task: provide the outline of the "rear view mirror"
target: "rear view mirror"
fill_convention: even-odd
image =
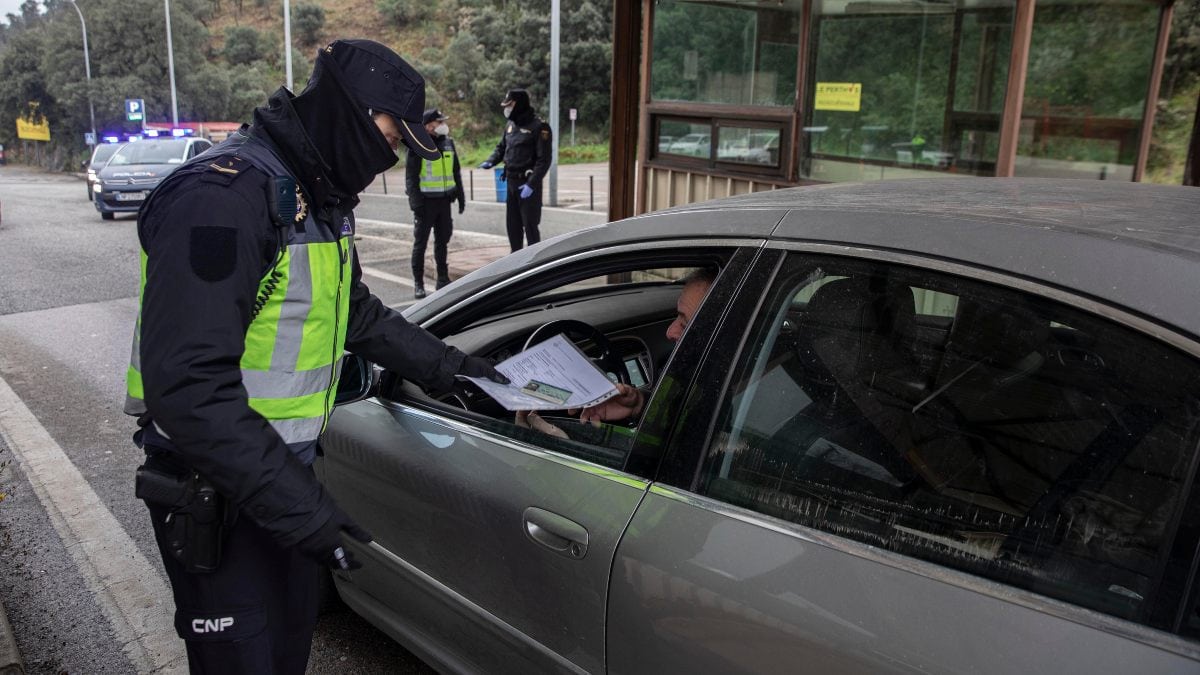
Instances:
[[[335,396],[334,405],[338,406],[362,400],[371,396],[376,392],[379,379],[378,373],[374,365],[362,357],[354,354],[347,354],[343,360],[341,372]]]

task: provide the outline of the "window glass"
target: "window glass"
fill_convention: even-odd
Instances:
[[[719,129],[719,143],[716,159],[720,161],[775,167],[779,166],[781,133],[780,129],[772,129],[730,126],[722,125]]]
[[[661,1],[655,4],[653,32],[651,96],[654,101],[678,101],[760,106],[789,106],[794,105],[798,54],[800,1],[786,0],[768,8],[744,7],[723,3]]]
[[[439,405],[433,404],[416,386],[388,371],[380,383],[380,397],[437,407],[437,414],[450,414],[477,428],[614,469],[624,468],[645,408],[681,333],[677,324],[684,279],[700,265],[715,273],[734,250],[692,248],[681,251],[621,255],[622,263],[597,259],[548,270],[527,280],[522,287],[494,296],[465,325],[442,337],[449,344],[469,353],[501,362],[525,350],[536,332],[543,340],[562,331],[611,381],[625,380],[640,391],[641,410],[623,416],[614,413],[603,422],[580,423],[580,410],[545,410],[530,418],[510,412],[471,383],[460,384],[453,393],[438,398]],[[570,383],[547,382],[556,387],[572,390]],[[550,323],[558,323],[559,330],[547,330]],[[699,307],[705,296],[701,295],[694,307]]]
[[[1132,180],[1160,12],[1159,3],[1119,0],[1093,2],[1083,5],[1061,0],[1039,0],[1035,13],[1015,172],[1019,176],[1041,176]]]
[[[706,122],[700,123],[671,119],[660,119],[658,125],[657,153],[662,154],[669,154],[709,159],[711,152],[711,124]]]
[[[994,172],[999,126],[1007,80],[1013,14],[1011,1],[975,1],[954,4],[914,3],[898,0],[864,3],[841,0],[818,0],[813,4],[812,75],[806,94],[811,114],[802,138],[807,153],[801,160],[801,174],[820,180],[866,180],[907,177],[934,169],[990,175]]]
[[[1196,448],[1200,408],[1200,367],[1195,360],[1132,331],[1063,306],[1012,291],[902,267],[795,256],[788,260],[739,359],[704,469],[701,490],[714,497],[773,516],[1122,617],[1149,623],[1156,603],[1176,604],[1184,588],[1163,576]]]

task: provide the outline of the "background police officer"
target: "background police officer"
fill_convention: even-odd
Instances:
[[[511,89],[502,102],[503,115],[508,119],[503,136],[493,152],[479,167],[487,170],[498,163],[504,163],[507,186],[506,213],[506,227],[511,249],[515,252],[523,247],[523,237],[531,245],[540,241],[539,228],[542,204],[542,181],[550,167],[552,158],[552,131],[549,125],[536,116],[531,106],[528,92],[523,89]]]
[[[254,112],[253,124],[178,169],[153,192],[139,214],[138,233],[142,251],[142,299],[128,379],[127,412],[138,415],[137,441],[149,455],[136,480],[138,496],[146,501],[176,604],[176,631],[185,640],[192,673],[304,673],[316,619],[318,564],[347,571],[358,566],[342,536],[368,542],[371,536],[356,526],[318,483],[310,466],[318,452],[317,440],[329,417],[344,347],[434,390],[450,390],[456,374],[496,376],[490,362],[453,349],[383,305],[364,285],[354,245],[354,208],[358,193],[395,162],[400,143],[429,160],[441,156],[421,123],[425,82],[413,68],[385,46],[365,40],[339,40],[320,51],[306,89],[297,97],[282,87]]]
[[[431,229],[434,235],[434,256],[437,276],[436,290],[450,283],[447,259],[447,246],[453,231],[451,202],[457,199],[459,215],[463,213],[465,206],[465,196],[462,186],[460,163],[453,140],[449,137],[448,118],[435,108],[424,111],[422,119],[426,130],[433,138],[440,155],[437,159],[431,160],[423,158],[415,152],[408,152],[406,164],[406,188],[414,218],[414,241],[411,261],[414,280],[414,297],[418,299],[426,297],[424,285],[424,266],[426,246]]]

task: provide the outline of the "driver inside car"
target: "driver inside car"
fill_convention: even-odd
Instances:
[[[623,383],[615,383],[618,394],[600,404],[579,410],[567,410],[569,415],[579,414],[579,422],[597,425],[603,423],[632,423],[638,420],[644,407],[646,395],[653,385],[647,385],[645,390]],[[702,303],[717,274],[717,270],[713,268],[695,268],[682,277],[683,287],[676,304],[676,316],[665,332],[667,339],[674,343],[679,340]],[[532,429],[560,438],[568,438],[568,433],[544,419],[536,411],[517,411],[515,422],[518,426]]]

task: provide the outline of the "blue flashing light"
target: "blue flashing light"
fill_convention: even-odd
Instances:
[[[159,131],[154,129],[149,129],[144,132],[147,137],[156,137],[159,135]]]
[[[105,136],[102,140],[106,143],[119,143],[120,141],[119,137],[115,136]]]
[[[143,136],[139,135],[131,135],[127,137],[127,141],[130,142],[134,142],[138,141],[143,140]]]
[[[183,129],[178,128],[170,130],[173,137],[180,137],[191,134],[191,129]]]

